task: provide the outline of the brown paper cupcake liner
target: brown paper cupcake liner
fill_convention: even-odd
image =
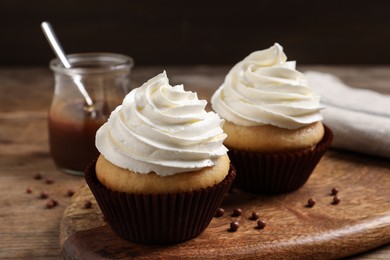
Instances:
[[[241,151],[233,149],[229,149],[229,156],[237,171],[237,175],[234,184],[240,189],[251,192],[261,194],[284,193],[296,190],[305,184],[316,166],[332,142],[333,134],[331,130],[326,126],[324,126],[325,130],[324,136],[320,142],[311,150],[307,150],[279,153],[261,153]]]
[[[195,237],[202,233],[210,223],[225,194],[232,184],[236,174],[233,166],[230,167],[229,173],[223,181],[209,188],[185,192],[164,194],[133,194],[113,191],[100,183],[96,176],[95,168],[96,160],[85,169],[85,179],[95,197],[98,204],[108,223],[117,235],[127,240],[138,243],[153,244],[170,244],[185,241]]]

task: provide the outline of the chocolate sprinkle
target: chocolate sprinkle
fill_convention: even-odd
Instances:
[[[34,175],[34,179],[38,180],[42,179],[42,175],[40,173],[37,173]]]
[[[26,193],[30,194],[31,192],[32,194],[32,189],[29,187],[26,188]]]
[[[85,200],[84,203],[84,208],[87,209],[91,208],[92,206],[92,202],[89,200]]]
[[[239,208],[237,208],[233,210],[232,218],[233,217],[237,217],[241,215],[242,214],[242,210]]]
[[[70,189],[67,191],[67,196],[70,197],[72,197],[74,195],[74,191]]]
[[[46,177],[45,183],[48,184],[52,184],[54,181],[52,178],[48,177],[47,179]]]
[[[316,202],[315,199],[311,198],[310,197],[307,203],[307,207],[311,207],[310,208],[314,206]]]
[[[237,231],[240,225],[239,224],[237,221],[234,221],[230,223],[230,227],[229,231],[232,232],[233,232]]]
[[[334,187],[331,191],[331,195],[333,195],[333,196],[338,194],[338,189]]]
[[[46,203],[46,208],[50,209],[54,207],[54,203],[50,200]]]
[[[48,198],[48,193],[45,191],[44,191],[40,193],[40,197],[41,199],[45,199]]]
[[[215,217],[219,217],[223,216],[225,212],[223,208],[218,208],[215,214]]]
[[[257,212],[252,212],[252,214],[250,218],[252,220],[257,220],[259,217],[259,213]]]
[[[259,229],[263,229],[266,225],[265,221],[263,220],[258,220],[257,223],[257,228]]]
[[[340,198],[338,196],[334,196],[333,199],[332,204],[336,205],[340,203]]]
[[[46,204],[46,207],[49,209],[56,207],[58,205],[58,201],[54,199],[49,200]]]

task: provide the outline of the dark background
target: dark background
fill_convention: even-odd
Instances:
[[[132,56],[138,65],[180,65],[203,64],[234,64],[253,51],[270,47],[275,42],[279,42],[284,48],[289,60],[297,60],[299,64],[387,64],[390,59],[390,1],[362,1],[340,0],[321,1],[307,0],[208,1],[142,1],[120,0],[104,1],[82,0],[38,0],[34,1],[8,0],[0,0],[0,66],[16,66],[47,65],[49,60],[54,56],[40,29],[40,22],[47,20],[51,22],[67,53],[102,51],[123,53]]]

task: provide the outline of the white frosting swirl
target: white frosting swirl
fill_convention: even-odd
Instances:
[[[125,97],[122,104],[112,112],[107,122],[96,133],[96,147],[103,156],[112,163],[120,167],[144,174],[154,172],[162,177],[178,173],[192,171],[214,165],[219,156],[226,154],[227,150],[222,144],[226,136],[222,129],[223,121],[215,112],[205,112],[207,101],[198,99],[197,94],[189,91],[185,91],[183,85],[170,86],[165,70],[164,72],[149,80],[140,87],[133,90]]]
[[[304,75],[295,69],[296,66],[295,61],[288,61],[282,47],[276,42],[272,47],[264,50],[253,52],[242,61],[235,65],[230,71],[226,77],[224,82],[212,97],[211,101],[213,109],[223,118],[237,125],[250,126],[263,125],[265,124],[287,129],[296,129],[321,120],[322,118],[320,111],[323,107],[320,106],[319,97],[312,89],[308,87],[307,81]]]

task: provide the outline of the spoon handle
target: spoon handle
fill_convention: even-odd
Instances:
[[[41,27],[48,41],[54,52],[62,64],[66,69],[70,69],[71,65],[67,59],[58,39],[55,34],[53,29],[50,23],[46,21],[45,21],[41,23]],[[94,109],[92,100],[81,81],[79,78],[74,78],[74,81],[77,87],[84,98],[88,106],[88,109]]]
[[[41,23],[41,27],[50,45],[57,56],[58,57],[65,68],[71,68],[71,66],[67,59],[61,46],[58,40],[50,23],[45,21]]]

